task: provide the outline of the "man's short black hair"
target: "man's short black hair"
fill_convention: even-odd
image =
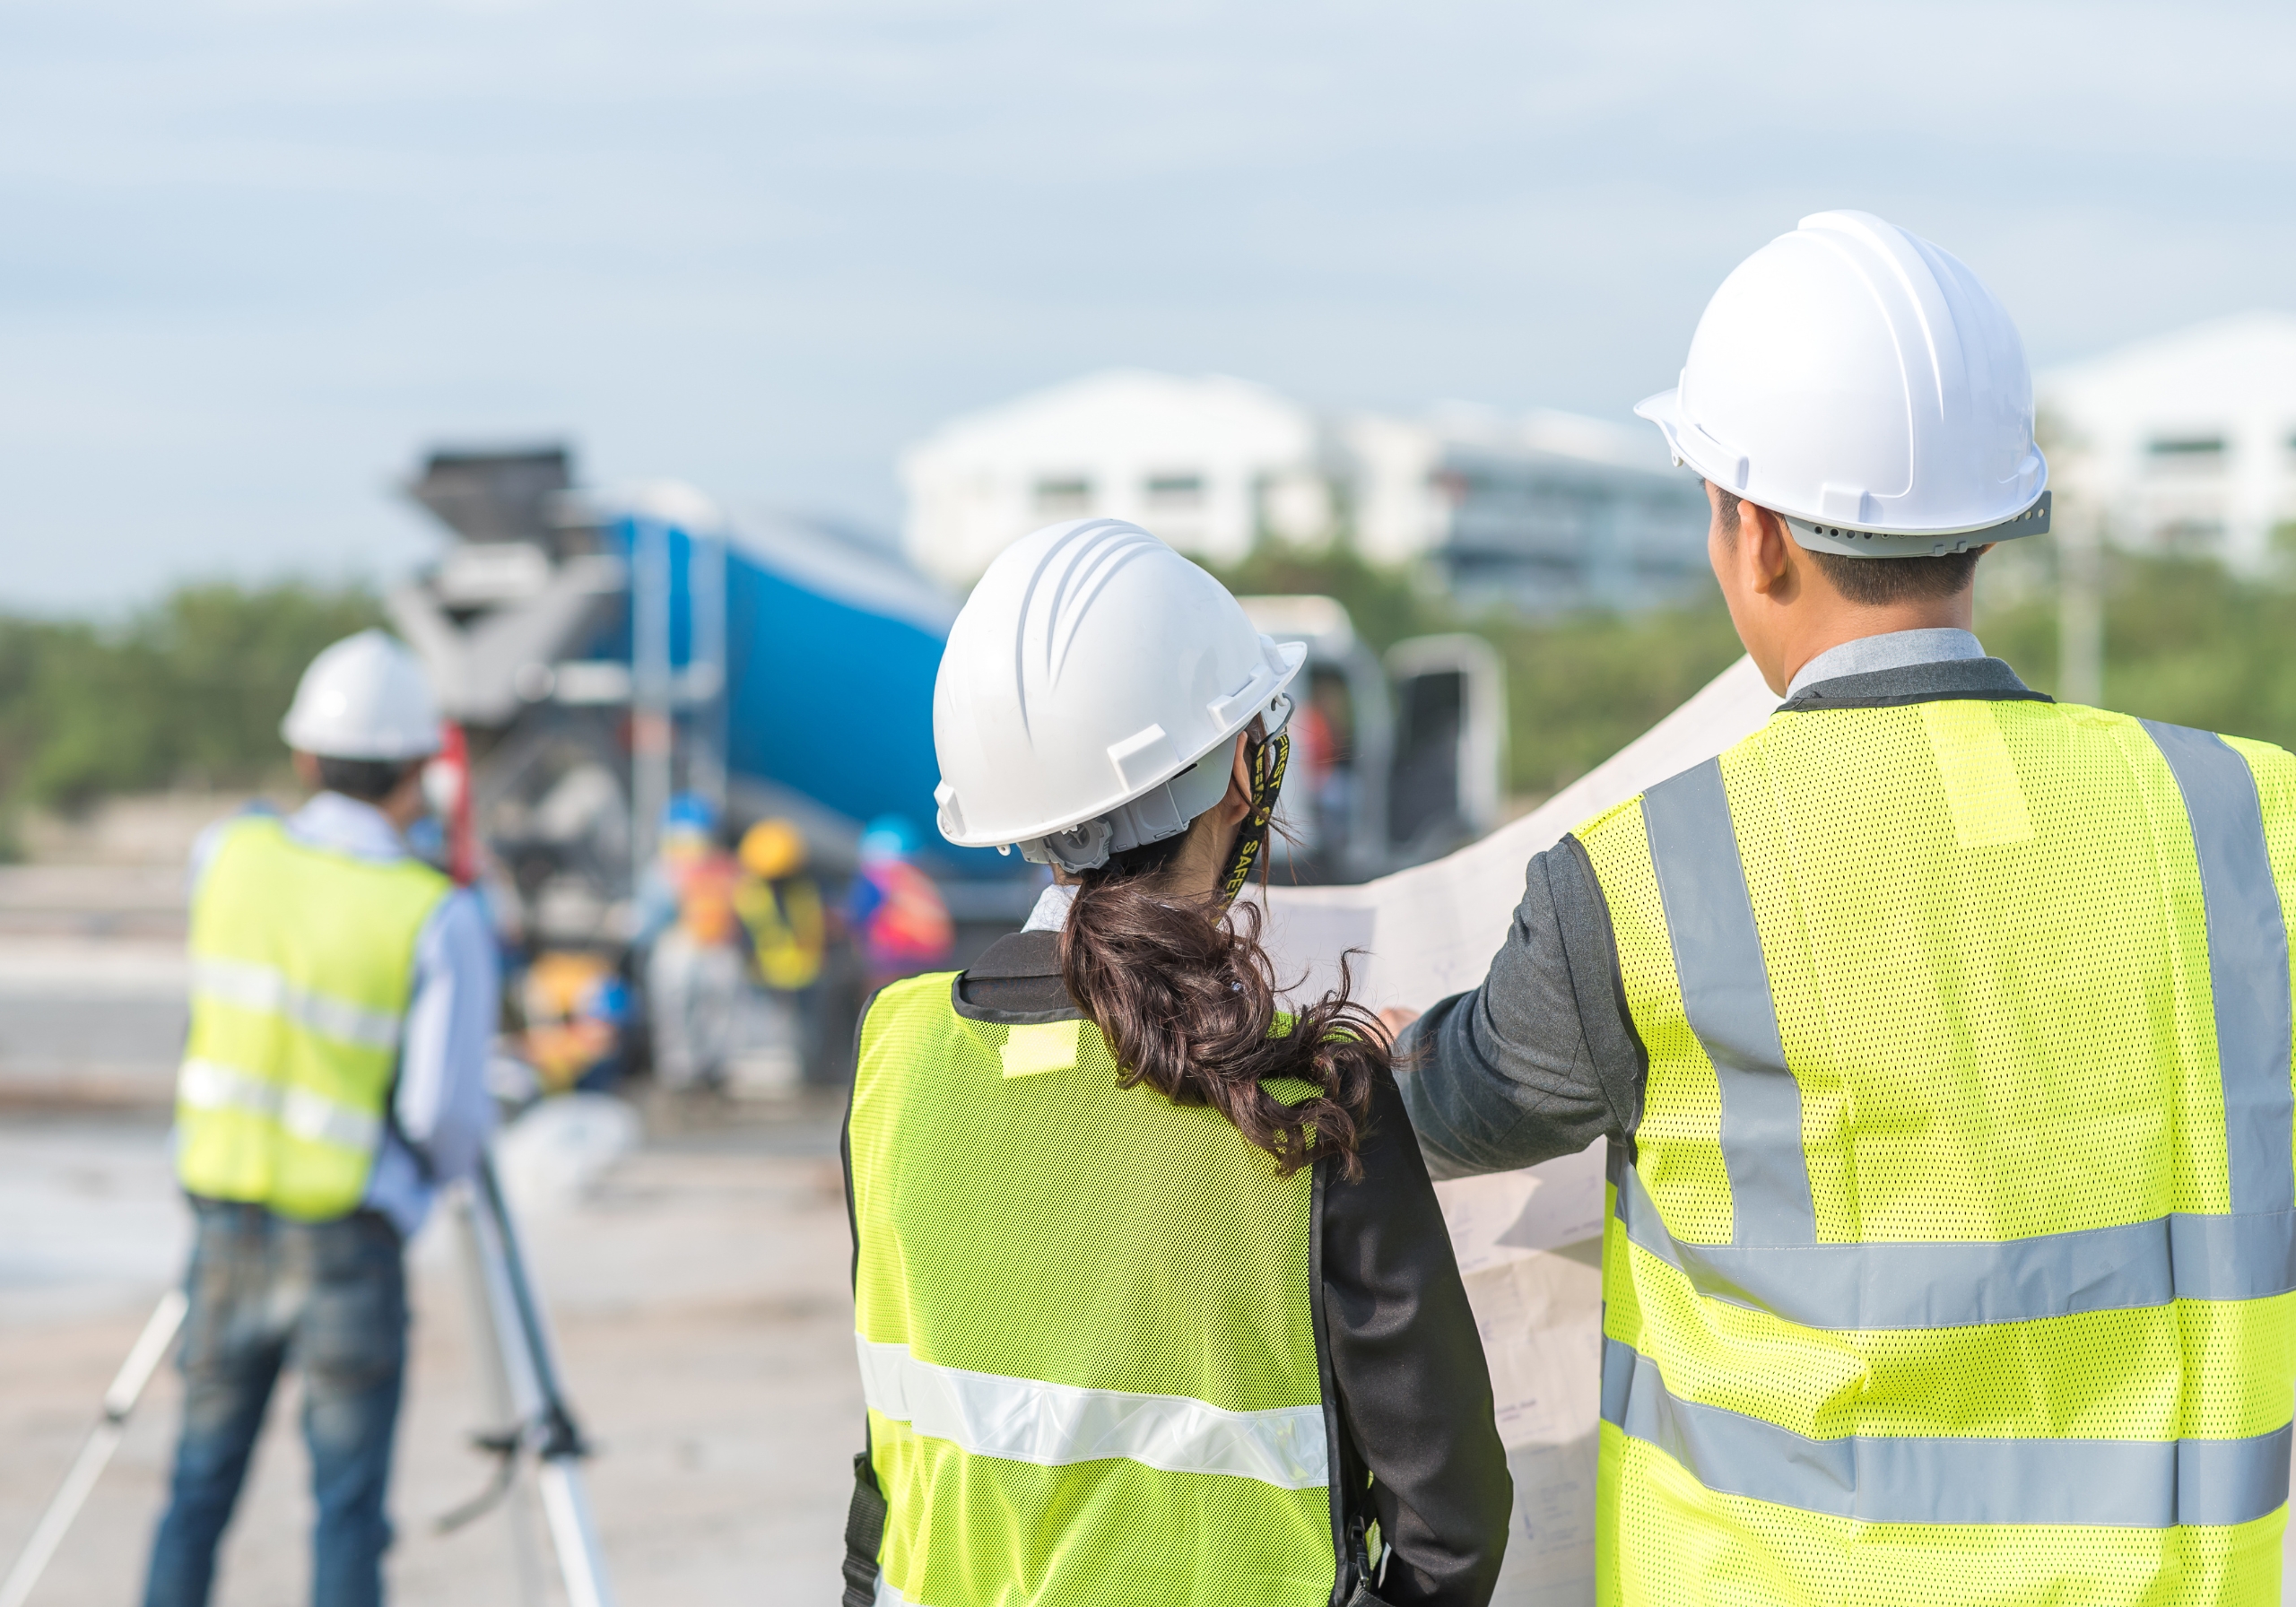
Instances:
[[[321,787],[368,804],[379,803],[396,790],[409,774],[420,767],[421,760],[372,760],[315,755]]]
[[[1914,600],[1938,600],[1955,596],[1970,588],[1980,551],[1907,558],[1863,558],[1804,548],[1837,590],[1853,603],[1872,607]],[[1735,539],[1741,497],[1716,487],[1722,526]]]

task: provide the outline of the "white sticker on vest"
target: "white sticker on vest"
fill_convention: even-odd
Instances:
[[[1926,702],[1919,706],[1961,848],[1979,848],[2010,846],[2032,841],[2034,833],[2016,770],[1990,703],[1974,699]]]
[[[1002,1049],[1002,1074],[1008,1079],[1071,1069],[1078,1063],[1080,1021],[1017,1025],[1009,1029],[1009,1035]]]

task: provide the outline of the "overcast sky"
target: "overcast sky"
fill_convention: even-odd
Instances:
[[[2274,4],[1859,4],[1286,3],[557,3],[553,0],[0,0],[0,608],[116,609],[187,576],[391,575],[435,544],[390,489],[430,443],[571,438],[594,481],[681,476],[718,494],[896,526],[895,453],[947,415],[1109,363],[1242,374],[1320,405],[1416,408],[1447,397],[1614,415],[1672,379],[1703,300],[1732,265],[1809,210],[1867,207],[1946,245],[1993,284],[2045,366],[2211,315],[2296,301],[2296,8]]]

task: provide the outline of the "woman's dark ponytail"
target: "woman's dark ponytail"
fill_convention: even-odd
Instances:
[[[1376,1084],[1391,1068],[1390,1045],[1378,1020],[1350,998],[1350,971],[1343,958],[1339,987],[1297,1012],[1287,1033],[1277,1033],[1276,987],[1270,960],[1259,941],[1261,908],[1248,899],[1223,908],[1217,898],[1176,899],[1160,886],[1187,833],[1122,853],[1081,879],[1060,942],[1063,977],[1071,999],[1105,1032],[1128,1087],[1144,1084],[1178,1104],[1215,1107],[1248,1141],[1274,1156],[1283,1177],[1323,1155],[1338,1154],[1349,1178],[1361,1175],[1360,1150]],[[1322,1090],[1289,1105],[1261,1085],[1275,1078],[1296,1078]]]

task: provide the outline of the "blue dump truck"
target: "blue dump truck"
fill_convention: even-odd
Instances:
[[[512,940],[530,956],[577,953],[618,967],[644,928],[639,899],[665,806],[682,794],[707,797],[733,827],[779,816],[803,829],[816,873],[831,890],[853,873],[864,826],[888,815],[910,822],[958,931],[954,963],[1024,917],[1042,875],[1018,857],[947,847],[933,830],[932,684],[956,603],[893,555],[834,525],[769,513],[736,515],[677,483],[608,493],[579,487],[569,452],[549,446],[530,451],[435,452],[406,490],[454,534],[441,559],[389,595],[393,625],[422,655],[468,753],[464,817],[482,849],[475,861]],[[1504,684],[1489,647],[1472,638],[1424,638],[1373,656],[1330,598],[1248,599],[1262,630],[1309,645],[1293,775],[1282,805],[1278,879],[1358,881],[1447,850],[1498,823],[1505,725]],[[853,986],[828,1012],[858,1008]]]

